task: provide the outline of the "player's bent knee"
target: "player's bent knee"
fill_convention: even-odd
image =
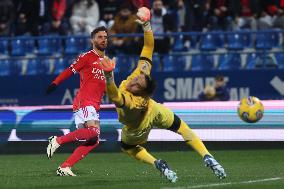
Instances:
[[[99,142],[99,137],[94,137],[86,141],[85,146],[89,146],[98,145],[100,141]]]
[[[122,141],[121,140],[120,144],[122,151],[126,151],[131,149],[136,148],[137,145],[131,145],[127,144]]]
[[[177,132],[179,129],[181,124],[181,120],[178,116],[174,114],[174,120],[171,126],[168,128],[166,129],[174,132]]]

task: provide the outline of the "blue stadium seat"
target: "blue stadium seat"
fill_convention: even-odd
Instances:
[[[281,42],[280,38],[281,40],[281,35],[283,35],[283,32],[282,34],[280,29],[273,29],[269,34],[270,38],[272,42],[272,47],[279,47],[277,48],[281,47]]]
[[[116,56],[116,72],[125,73],[130,73],[132,71],[133,67],[132,63],[133,63],[129,57],[126,55],[120,54]]]
[[[190,34],[192,35],[188,36],[190,41],[190,48],[197,48],[198,45],[200,41],[201,36],[196,34]]]
[[[166,72],[171,72],[175,71],[175,66],[176,62],[174,61],[173,56],[169,55],[165,55],[163,58],[163,71]]]
[[[263,65],[264,63],[265,68],[271,68],[273,69],[278,68],[279,64],[278,66],[278,62],[273,54],[269,54],[265,53],[263,54],[261,54],[261,58],[263,61]]]
[[[25,75],[33,75],[42,74],[42,72],[39,72],[38,69],[40,63],[38,59],[36,58],[31,58],[33,59],[28,59],[27,62],[27,67]]]
[[[213,55],[199,54],[195,54],[197,55],[192,55],[191,64],[191,70],[194,71],[210,70],[214,69],[214,59]]]
[[[264,67],[263,62],[260,57],[260,54],[258,53],[250,53],[247,55],[246,62],[246,69],[251,69],[262,68]]]
[[[241,69],[241,59],[240,54],[236,53],[225,53],[227,54],[223,54],[219,56],[219,62],[218,60],[219,64],[218,69],[221,70],[234,70]]]
[[[241,36],[242,34],[242,38],[244,42],[244,47],[247,48],[254,48],[254,39],[253,35],[249,29],[242,29]]]
[[[284,53],[282,52],[278,52],[274,54],[275,58],[277,62],[279,70],[280,69],[284,69]]]
[[[88,51],[92,49],[90,39],[87,37],[83,36],[79,36],[78,38],[77,36],[77,40],[76,38],[78,45],[80,53],[81,52],[83,52]]]
[[[176,52],[188,50],[184,48],[183,40],[183,36],[181,35],[177,36],[176,36],[174,40],[174,45],[173,43],[172,51]]]
[[[63,71],[68,67],[66,61],[67,60],[62,58],[58,58],[54,60],[54,69],[53,74],[59,75],[57,74],[59,74]]]
[[[51,55],[52,49],[51,51],[51,46],[49,38],[47,36],[43,36],[41,37],[37,40],[38,44],[38,54],[41,55]]]
[[[0,59],[0,76],[6,76],[10,75],[10,61],[7,59]]]
[[[73,36],[68,36],[70,37],[65,38],[65,54],[70,55],[79,54],[81,51],[79,44],[78,38],[77,38]]]
[[[174,71],[184,71],[186,67],[186,56],[187,56],[189,55],[184,56],[186,55],[176,54],[172,53],[174,54],[170,55],[170,57],[171,59],[169,60],[173,62],[173,65]],[[166,55],[165,59],[167,57]]]
[[[38,55],[49,55],[54,54],[61,53],[63,48],[62,47],[62,41],[60,37],[56,35],[50,35],[46,36],[42,36],[38,38]]]
[[[0,39],[0,55],[8,55],[8,39]]]
[[[272,48],[273,46],[273,41],[271,37],[270,33],[266,33],[268,32],[264,33],[256,33],[256,41],[255,48],[257,49],[264,50],[268,50]]]
[[[230,33],[228,34],[227,35],[227,48],[230,50],[241,50],[243,49],[245,45],[243,35],[240,33]]]
[[[212,34],[208,33],[209,34],[202,35],[201,40],[200,49],[206,51],[211,51],[216,50],[217,46],[217,41],[216,34]]]
[[[219,48],[223,48],[225,43],[225,39],[226,37],[224,33],[220,32],[221,33],[214,34],[216,39],[215,38],[216,42],[216,46]]]
[[[23,60],[21,59],[14,59],[10,61],[10,75],[19,75],[23,74],[21,73],[23,69],[22,70],[23,64]]]
[[[163,71],[161,69],[160,60],[160,56],[156,54],[154,56],[153,54],[152,61],[152,71],[154,72],[158,72]]]
[[[25,39],[21,37],[16,37],[18,38],[13,38],[11,42],[11,49],[12,47],[11,54],[13,56],[22,56],[26,55],[26,48]]]
[[[45,75],[49,75],[53,73],[54,67],[53,68],[55,60],[54,58],[43,58],[45,59],[41,59],[38,63],[38,65],[37,70],[38,74]]]
[[[25,41],[25,52],[28,53],[33,54],[34,53],[36,48],[35,47],[35,40],[32,38],[27,38],[23,41]]]
[[[51,52],[52,54],[57,53],[62,53],[63,48],[62,47],[62,41],[60,37],[58,36],[51,36],[50,39],[50,44]]]

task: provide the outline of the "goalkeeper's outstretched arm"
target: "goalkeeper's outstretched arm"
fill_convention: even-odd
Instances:
[[[152,65],[152,59],[154,47],[154,38],[150,22],[150,10],[145,7],[141,7],[143,8],[138,9],[137,15],[138,19],[135,21],[142,26],[144,33],[144,45],[142,51],[140,55],[140,59],[138,63],[137,68],[133,73],[134,76],[136,73],[140,73],[140,71],[143,71],[145,74],[150,75],[150,73]],[[146,60],[147,64],[146,66],[145,62]]]
[[[142,25],[144,32],[144,45],[142,51],[140,55],[140,58],[144,58],[142,57],[149,59],[151,62],[152,60],[153,53],[154,47],[154,38],[153,33],[151,29],[151,26],[149,21],[146,22],[142,24]]]
[[[106,57],[102,60],[101,61],[101,65],[103,69],[106,80],[106,90],[109,100],[115,104],[117,108],[118,107],[122,107],[124,104],[124,100],[123,96],[119,90],[118,89],[114,81],[113,71],[115,67],[115,59],[110,59],[107,57]]]

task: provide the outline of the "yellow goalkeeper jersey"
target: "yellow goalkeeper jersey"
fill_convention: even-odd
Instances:
[[[139,60],[136,68],[126,80],[122,81],[119,87],[119,91],[124,97],[124,107],[120,108],[117,108],[118,116],[121,123],[125,125],[129,128],[133,128],[134,129],[139,127],[144,118],[150,110],[154,101],[148,97],[136,96],[126,90],[126,86],[129,81],[143,72],[145,74],[150,75],[151,70],[152,66],[150,62],[144,59],[141,57],[143,57],[152,61],[152,58],[154,46],[154,40],[152,31],[144,32],[144,45],[140,56],[142,59]]]

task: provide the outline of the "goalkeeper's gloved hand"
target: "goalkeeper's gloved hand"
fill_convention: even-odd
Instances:
[[[100,63],[103,70],[104,74],[106,78],[107,83],[109,83],[112,79],[113,81],[113,71],[115,68],[116,62],[115,58],[110,59],[109,57],[105,56],[101,61]]]
[[[55,83],[51,83],[48,87],[46,91],[46,93],[47,95],[56,90],[57,86]]]
[[[150,18],[151,16],[150,11],[149,9],[145,7],[141,7],[140,9],[139,7],[137,14],[136,14],[138,18],[134,21],[141,25],[142,25],[143,30],[144,32],[152,30],[151,29]]]

